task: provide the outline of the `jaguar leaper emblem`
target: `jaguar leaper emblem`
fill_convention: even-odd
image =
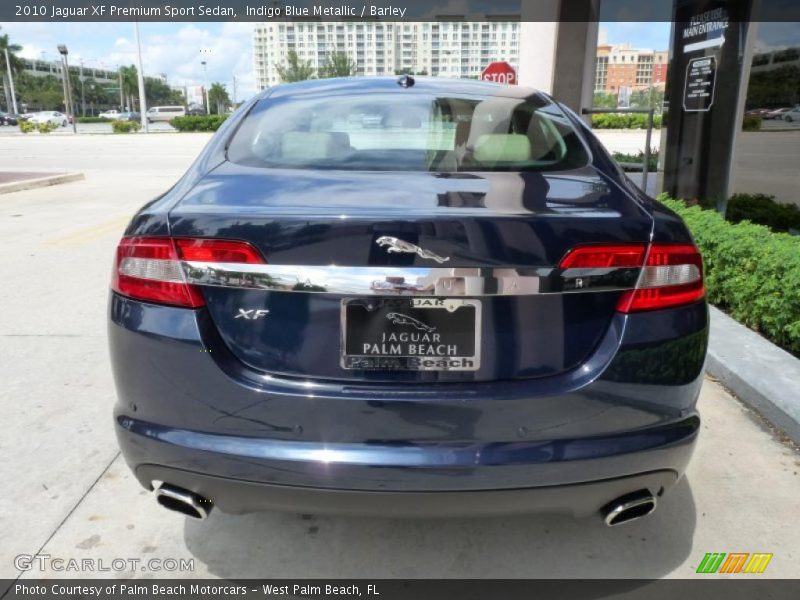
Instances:
[[[391,312],[386,315],[386,318],[393,324],[413,326],[415,329],[429,333],[435,332],[437,328],[429,326],[414,318],[402,313],[395,312]]]
[[[441,264],[450,260],[450,257],[442,257],[430,251],[411,243],[392,236],[382,236],[377,239],[375,243],[381,247],[386,248],[388,253],[405,253],[416,254],[422,258],[433,260]]]

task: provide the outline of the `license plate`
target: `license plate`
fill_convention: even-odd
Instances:
[[[344,299],[341,306],[341,365],[343,369],[362,370],[476,371],[480,366],[481,301],[472,299],[428,298],[386,298],[382,299]]]

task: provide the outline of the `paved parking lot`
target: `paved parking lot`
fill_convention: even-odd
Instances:
[[[20,576],[14,556],[39,553],[65,559],[137,559],[193,559],[193,572],[159,572],[152,568],[101,572],[98,576],[340,577],[689,577],[706,552],[771,552],[775,555],[764,576],[797,578],[800,553],[800,454],[780,442],[729,394],[708,380],[699,401],[704,420],[701,441],[687,476],[663,501],[653,517],[614,529],[605,528],[597,518],[577,522],[569,518],[533,516],[468,520],[408,521],[264,514],[235,517],[215,512],[202,524],[162,510],[135,482],[119,456],[112,430],[111,409],[114,393],[106,353],[105,328],[107,288],[114,246],[133,210],[174,183],[209,137],[203,134],[168,134],[148,136],[2,136],[0,142],[4,170],[83,170],[85,181],[0,196],[0,251],[3,257],[0,322],[2,342],[0,408],[5,434],[0,440],[0,476],[7,485],[0,499],[0,579]],[[49,570],[29,572],[23,576],[86,576]]]

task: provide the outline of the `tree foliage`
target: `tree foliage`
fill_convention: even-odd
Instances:
[[[357,74],[357,67],[354,61],[351,60],[346,53],[340,52],[335,52],[328,54],[325,63],[319,68],[318,77],[321,78],[347,77]]]
[[[223,114],[227,106],[231,104],[230,98],[224,84],[217,82],[211,84],[208,93],[208,99],[210,111],[213,114]]]
[[[602,92],[595,92],[593,98],[593,107],[600,108],[616,108],[617,104],[617,99],[613,94]]]
[[[309,61],[301,62],[295,50],[292,50],[288,52],[286,65],[277,65],[278,74],[282,82],[287,83],[307,80],[314,76],[314,70]]]
[[[751,74],[748,84],[746,108],[783,107],[789,107],[800,103],[800,67],[793,65],[787,65],[775,69]]]
[[[17,55],[22,49],[21,45],[11,43],[8,34],[0,34],[0,79],[2,79],[5,96],[5,101],[8,111],[12,109],[13,103],[11,97],[10,88],[8,81],[7,65],[5,60],[4,51],[8,52],[9,61],[12,75],[19,73],[22,69],[23,65],[21,60]]]
[[[664,101],[664,91],[654,86],[644,90],[635,90],[631,93],[630,100],[630,108],[647,109],[652,108],[661,113]]]

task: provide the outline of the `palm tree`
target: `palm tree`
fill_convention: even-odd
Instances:
[[[286,83],[306,80],[314,77],[314,70],[309,61],[304,63],[301,63],[297,54],[294,50],[290,50],[287,57],[287,66],[277,66],[278,74],[282,82]]]
[[[222,114],[222,109],[226,106],[230,104],[230,99],[224,84],[216,82],[211,84],[208,94],[208,99],[211,110],[216,114]]]
[[[9,34],[2,34],[0,37],[0,73],[2,73],[6,105],[8,111],[12,110],[13,103],[11,98],[9,74],[7,72],[7,67],[5,57],[5,51],[7,51],[12,75],[15,75],[23,69],[23,62],[17,55],[22,49],[21,45],[10,43]]]
[[[128,108],[131,110],[135,110],[133,101],[134,97],[138,99],[138,73],[135,65],[134,65],[120,67],[122,83],[122,92],[125,100],[123,109]]]
[[[348,77],[355,75],[357,71],[357,66],[344,52],[333,52],[327,56],[325,63],[319,70],[318,78]]]

